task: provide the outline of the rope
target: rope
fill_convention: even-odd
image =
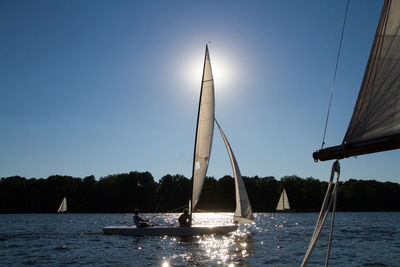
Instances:
[[[347,2],[346,10],[344,18],[339,46],[336,62],[335,70],[334,72],[334,76],[331,89],[329,103],[328,108],[325,125],[322,143],[321,148],[322,150],[325,143],[326,134],[327,128],[330,112],[333,95],[333,93],[335,85],[336,77],[341,50],[343,38],[347,16],[349,4],[349,0]]]
[[[332,166],[330,178],[327,190],[325,196],[317,222],[309,245],[301,265],[302,267],[306,266],[309,258],[311,254],[318,239],[330,209],[333,203],[332,219],[331,223],[330,236],[328,244],[328,248],[325,266],[328,264],[332,238],[333,234],[334,214],[335,216],[336,203],[338,184],[340,173],[340,166],[338,161],[336,160]],[[332,190],[333,184],[333,179],[336,172],[337,174],[336,182]]]
[[[183,205],[185,206],[181,206],[171,210],[165,212],[168,213],[172,213],[176,211],[182,211],[183,209],[188,207],[188,205]]]
[[[328,266],[329,259],[331,247],[332,240],[334,227],[335,214],[336,210],[337,196],[338,184],[339,174],[338,174],[334,189],[333,196],[333,206],[331,222],[330,234],[328,244],[327,254],[326,257],[325,266]]]

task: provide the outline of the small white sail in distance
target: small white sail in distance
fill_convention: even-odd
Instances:
[[[280,198],[277,205],[276,210],[279,211],[288,210],[290,209],[290,205],[288,199],[287,194],[284,188],[280,196]]]
[[[59,207],[57,212],[59,213],[66,212],[67,210],[67,204],[66,197],[64,197]]]
[[[254,222],[254,218],[252,210],[245,186],[241,175],[240,170],[232,150],[230,145],[222,129],[216,119],[215,120],[218,127],[228,152],[232,167],[234,175],[235,185],[236,205],[236,209],[234,215],[234,221],[240,224],[248,224]]]

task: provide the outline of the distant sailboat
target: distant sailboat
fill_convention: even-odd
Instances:
[[[289,211],[291,209],[290,206],[286,191],[283,187],[283,190],[280,196],[278,203],[276,207],[276,211],[278,212]]]
[[[64,197],[57,211],[57,213],[62,213],[67,212],[67,202],[66,197]]]
[[[312,154],[315,161],[322,161],[336,159],[332,166],[331,177],[314,233],[301,266],[306,265],[324,224],[329,210],[333,206],[331,229],[326,260],[328,266],[329,255],[333,229],[337,187],[340,173],[339,159],[366,154],[396,149],[400,148],[400,0],[385,0],[366,69],[352,117],[341,145],[320,149]],[[336,183],[333,188],[332,181],[335,173],[337,173]]]
[[[218,127],[225,144],[232,166],[235,182],[236,208],[233,219],[234,224],[222,225],[193,225],[189,227],[181,227],[159,226],[143,228],[138,228],[131,226],[111,226],[103,228],[103,232],[107,234],[134,235],[173,235],[180,236],[206,234],[213,234],[217,233],[222,234],[234,231],[238,228],[238,224],[245,224],[254,222],[252,210],[240,171],[236,160],[230,145],[225,135],[215,117],[215,108],[214,83],[209,55],[208,46],[206,46],[202,80],[199,104],[194,151],[192,174],[192,194],[190,210],[191,217],[196,208],[201,195],[208,167],[211,151],[214,129],[214,120]]]

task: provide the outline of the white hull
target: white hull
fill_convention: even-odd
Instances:
[[[190,236],[208,234],[226,234],[235,231],[239,226],[231,224],[229,225],[209,225],[205,226],[201,225],[194,225],[190,227],[168,226],[158,226],[138,228],[135,226],[108,226],[103,228],[104,234],[125,235],[132,236],[143,236],[148,235],[157,236],[161,235],[182,236]]]

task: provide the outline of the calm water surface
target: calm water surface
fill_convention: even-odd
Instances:
[[[121,266],[170,266],[197,265],[216,266],[220,265],[239,266],[258,266],[262,265],[285,266],[299,266],[309,243],[318,213],[289,213],[285,214],[269,213],[257,213],[255,217],[256,224],[240,227],[237,232],[229,235],[213,235],[184,238],[166,236],[162,237],[140,237],[108,236],[102,234],[102,226],[125,224],[133,222],[130,214],[0,214],[0,265],[18,266],[23,265],[49,266],[70,265]],[[337,213],[334,236],[330,260],[331,266],[400,266],[400,213],[378,212],[380,213]],[[319,266],[324,264],[328,232],[326,227],[309,261],[309,266]],[[209,213],[196,215],[194,219],[199,223],[217,223],[230,222],[232,217],[225,214],[217,215]],[[154,224],[174,224],[179,214],[142,214]]]

